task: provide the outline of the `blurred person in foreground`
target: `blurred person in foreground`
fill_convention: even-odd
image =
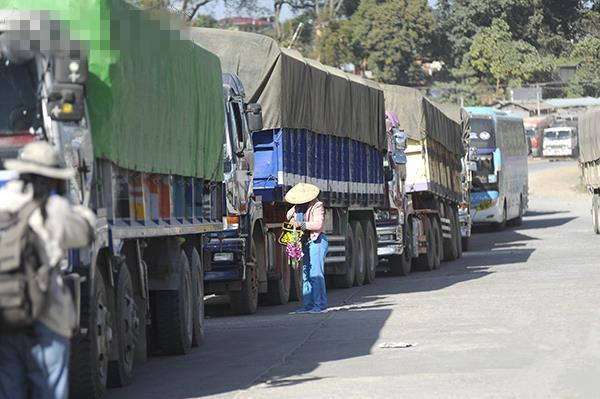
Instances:
[[[305,183],[300,183],[292,187],[285,196],[285,200],[293,205],[287,213],[287,218],[293,226],[309,233],[308,241],[303,246],[303,307],[295,313],[327,313],[327,306],[326,285],[324,275],[324,263],[328,248],[328,239],[323,232],[325,211],[323,203],[318,200],[319,188],[313,185]]]
[[[76,314],[72,296],[62,280],[60,264],[69,249],[85,247],[93,240],[95,216],[88,208],[73,205],[64,197],[66,181],[76,175],[73,169],[61,167],[58,152],[47,142],[36,142],[25,145],[17,159],[7,160],[3,163],[6,170],[17,172],[20,178],[7,182],[0,190],[0,399],[43,398],[62,399],[68,397],[68,368],[71,336],[75,326]]]

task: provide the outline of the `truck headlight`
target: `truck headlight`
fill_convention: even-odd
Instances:
[[[213,257],[213,261],[218,262],[232,262],[234,258],[234,254],[230,252],[220,252],[218,253],[214,253]]]

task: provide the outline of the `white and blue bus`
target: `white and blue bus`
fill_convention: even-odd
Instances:
[[[477,170],[473,173],[471,199],[470,205],[473,222],[477,224],[493,224],[501,228],[509,222],[516,225],[520,224],[528,203],[528,168],[527,163],[528,147],[522,118],[514,114],[483,107],[466,107],[469,114],[470,136],[470,142],[477,166]]]

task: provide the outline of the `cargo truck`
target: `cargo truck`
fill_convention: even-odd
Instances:
[[[1,0],[0,10],[0,158],[16,157],[21,146],[35,140],[47,140],[59,150],[65,164],[76,169],[78,174],[69,184],[70,199],[90,207],[97,213],[96,240],[90,248],[70,252],[62,268],[77,307],[78,325],[72,340],[70,379],[71,398],[99,398],[108,386],[122,386],[130,380],[134,363],[145,359],[147,353],[184,354],[203,340],[203,274],[209,263],[203,255],[203,245],[210,232],[222,231],[226,205],[223,179],[225,131],[244,132],[257,120],[240,93],[241,83],[233,76],[222,77],[218,57],[194,43],[183,39],[181,31],[164,29],[174,22],[151,18],[120,0],[76,0],[18,2]],[[26,11],[25,6],[58,12]],[[99,28],[91,32],[80,30],[90,26]],[[1,179],[15,178],[3,171]],[[238,104],[237,112],[232,111],[231,102]],[[80,12],[68,13],[75,5]],[[227,112],[224,107],[224,86]]]
[[[578,123],[579,143],[579,164],[582,171],[583,180],[592,196],[592,203],[591,210],[593,231],[597,234],[600,234],[600,108],[587,111],[579,117]]]
[[[461,124],[449,117],[437,106],[424,97],[418,90],[400,86],[382,85],[387,109],[390,140],[390,158],[385,171],[391,173],[388,189],[390,208],[377,210],[378,256],[388,261],[389,270],[394,274],[405,275],[411,271],[414,257],[416,269],[427,270],[437,268],[442,260],[454,260],[462,256],[461,223],[459,216],[459,205],[463,202],[462,163],[465,151]]]
[[[302,298],[302,268],[290,268],[283,247],[275,243],[289,206],[283,202],[283,195],[298,182],[312,183],[321,189],[320,199],[326,206],[326,232],[330,243],[326,264],[326,277],[339,287],[349,287],[374,281],[377,262],[377,241],[375,229],[375,209],[386,207],[385,183],[383,172],[383,155],[386,151],[384,94],[377,84],[305,58],[295,51],[280,48],[274,40],[257,34],[198,28],[193,30],[192,38],[220,57],[224,70],[238,75],[244,82],[249,101],[258,103],[262,106],[264,128],[252,134],[253,158],[251,204],[242,211],[230,213],[227,218],[237,224],[224,235],[216,235],[205,248],[212,256],[212,270],[205,275],[206,292],[230,294],[232,308],[239,313],[252,313],[256,311],[259,295],[264,294],[274,304]]]

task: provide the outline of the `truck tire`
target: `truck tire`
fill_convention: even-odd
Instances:
[[[468,252],[470,249],[470,237],[461,237],[461,243],[462,251],[464,252]]]
[[[459,241],[460,233],[457,237],[457,230],[456,226],[458,222],[454,211],[452,206],[448,205],[444,205],[446,209],[446,215],[450,222],[450,231],[451,239],[446,239],[442,238],[443,242],[443,259],[447,261],[452,261],[458,259],[458,248],[457,241]]]
[[[334,277],[334,281],[336,288],[349,288],[354,285],[355,275],[354,249],[353,232],[349,223],[346,230],[345,249],[345,265],[344,275],[337,275]]]
[[[204,294],[203,267],[200,255],[196,249],[190,246],[184,249],[190,262],[192,282],[193,326],[192,347],[197,347],[201,345],[204,340]]]
[[[354,256],[353,256],[355,263],[355,277],[354,286],[362,286],[365,281],[366,266],[365,245],[365,238],[363,229],[360,221],[351,221],[352,230],[354,235]]]
[[[88,292],[89,282],[84,283],[81,298],[81,326],[88,330],[86,335],[77,335],[72,339],[69,376],[69,384],[70,398],[97,399],[102,397],[106,390],[108,370],[108,363],[110,352],[112,333],[110,318],[110,314],[107,307],[108,299],[103,277],[99,270],[95,266],[93,278],[91,288],[92,292]]]
[[[600,206],[600,197],[597,193],[593,195],[592,208],[592,214],[593,230],[596,234],[600,234],[600,218],[599,220],[600,214],[599,210]]]
[[[189,262],[185,253],[181,251],[179,262],[179,286],[177,291],[156,291],[156,332],[157,340],[163,354],[178,355],[188,353],[191,349],[193,334],[193,312],[192,289],[192,280],[190,266]]]
[[[115,313],[113,319],[113,325],[114,337],[113,344],[117,346],[118,359],[109,361],[107,387],[121,387],[127,385],[131,380],[132,375],[136,344],[139,333],[140,326],[137,307],[133,292],[133,287],[130,274],[126,263],[121,263],[116,281],[115,302]]]
[[[462,258],[463,254],[462,241],[462,237],[460,220],[458,215],[458,211],[456,208],[453,213],[455,222],[456,241],[456,245],[457,249],[458,259]]]
[[[406,276],[411,273],[412,265],[412,222],[409,218],[405,223],[404,236],[404,249],[402,255],[393,256],[389,260],[390,273],[395,276]]]
[[[290,290],[290,301],[294,302],[303,300],[303,266],[300,262],[297,266],[292,266],[290,262],[288,261],[289,266],[291,275]]]
[[[288,303],[290,299],[291,275],[291,268],[288,263],[282,262],[280,275],[278,279],[268,281],[267,299],[270,304],[275,305],[284,305]]]
[[[428,218],[428,225],[425,233],[426,237],[427,249],[427,254],[422,254],[417,258],[416,265],[417,269],[423,271],[432,271],[434,268],[436,253],[435,240],[432,222],[432,218]]]
[[[440,267],[443,254],[443,236],[442,238],[440,223],[438,218],[436,215],[432,215],[431,217],[433,229],[435,253],[434,262],[434,270]]]
[[[252,314],[256,313],[258,305],[259,289],[257,263],[256,246],[253,242],[251,249],[250,258],[246,265],[246,278],[241,282],[242,286],[241,290],[232,292],[229,293],[231,307],[234,313],[239,314]]]
[[[362,224],[363,230],[365,234],[365,256],[366,266],[365,283],[368,284],[372,283],[375,279],[376,275],[376,271],[378,263],[377,248],[377,238],[375,233],[375,229],[371,221],[363,221]]]

